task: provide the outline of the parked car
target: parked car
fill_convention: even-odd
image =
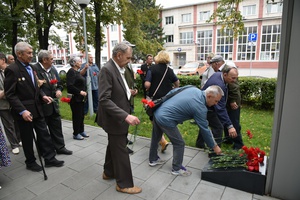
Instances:
[[[66,74],[71,67],[70,64],[66,64],[68,65],[54,65],[54,67],[55,67],[57,71],[60,76],[62,75],[66,75]]]
[[[206,69],[208,67],[202,62],[198,62],[194,61],[196,62],[190,62],[185,64],[184,66],[180,67],[179,66],[179,71],[176,73],[179,75],[202,75]]]
[[[132,63],[134,64],[131,64],[133,70],[135,74],[136,72],[137,74],[137,70],[142,68],[141,67],[142,64],[138,64]]]

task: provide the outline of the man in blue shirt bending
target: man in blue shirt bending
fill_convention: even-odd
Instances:
[[[158,143],[161,138],[163,133],[166,133],[173,146],[173,151],[172,174],[175,175],[188,176],[192,173],[183,166],[182,166],[185,144],[185,143],[177,127],[178,124],[193,118],[201,130],[201,133],[208,146],[213,149],[216,154],[220,154],[221,150],[215,141],[211,132],[208,126],[207,117],[207,108],[216,105],[220,100],[224,94],[222,90],[219,86],[212,86],[203,91],[195,87],[187,88],[166,101],[154,112],[152,136],[149,158],[149,165],[154,166],[165,163],[159,157],[157,153]],[[170,93],[171,93],[178,89],[173,89]]]

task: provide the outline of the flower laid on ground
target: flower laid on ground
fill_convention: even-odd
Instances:
[[[251,147],[243,146],[240,150],[236,151],[237,150],[224,150],[222,155],[213,157],[211,158],[212,164],[212,168],[216,169],[241,168],[245,168],[249,171],[258,172],[259,170],[259,165],[264,162],[265,152],[256,147]],[[247,130],[247,134],[250,140],[254,137],[250,130]]]
[[[141,101],[144,105],[145,106],[150,106],[148,107],[152,108],[156,105],[155,104],[152,100],[149,101],[143,98]]]
[[[70,103],[71,99],[66,97],[62,97],[61,100],[61,102]]]
[[[246,132],[250,140],[251,139],[253,138],[253,135],[250,130],[246,130],[248,131]]]
[[[50,84],[54,85],[57,84],[58,80],[56,79],[52,79],[50,82]]]
[[[139,69],[138,68],[137,72],[140,76],[141,75],[145,73],[141,70]]]

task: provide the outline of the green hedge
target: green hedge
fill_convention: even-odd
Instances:
[[[270,110],[274,109],[275,97],[276,85],[277,79],[273,78],[264,78],[250,77],[252,78],[246,77],[239,77],[240,88],[241,92],[242,100],[242,104],[246,104],[255,107],[253,108],[261,109]],[[189,85],[194,85],[198,87],[200,87],[200,80],[198,76],[182,76],[178,75],[178,77],[180,81],[180,86]],[[139,90],[140,91],[142,91],[142,83],[140,78],[138,74],[137,76],[136,82]]]
[[[273,78],[243,77],[239,77],[240,88],[242,97],[242,104],[246,104],[255,107],[253,108],[261,109],[270,110],[274,109],[275,97],[276,85],[277,79]],[[189,85],[194,85],[200,88],[200,80],[198,76],[182,76],[178,75],[180,82],[180,86]],[[136,83],[139,91],[142,91],[142,82],[139,75],[137,75]],[[66,77],[61,75],[61,79],[66,89]]]

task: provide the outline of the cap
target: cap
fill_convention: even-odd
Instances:
[[[214,53],[210,53],[206,56],[212,58],[216,55]]]
[[[137,45],[132,44],[128,41],[123,41],[123,43],[124,43],[131,47],[135,47]]]
[[[213,57],[210,61],[210,63],[211,63],[217,62],[224,61],[223,57],[219,55],[217,55]]]

